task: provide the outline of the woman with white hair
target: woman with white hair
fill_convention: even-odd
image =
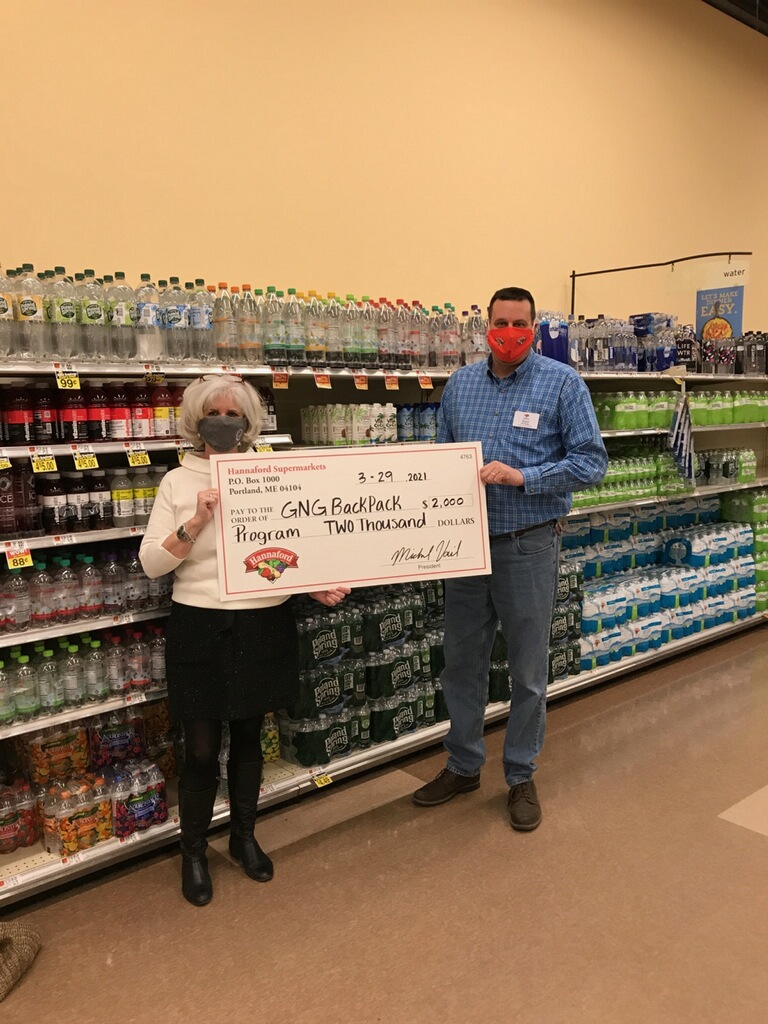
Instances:
[[[167,627],[166,669],[171,717],[185,726],[185,758],[179,785],[183,896],[198,907],[212,899],[212,885],[204,852],[216,795],[222,721],[230,724],[228,777],[231,821],[229,851],[254,881],[269,881],[273,876],[273,863],[256,841],[253,834],[262,776],[261,727],[265,713],[288,705],[295,696],[298,674],[295,624],[285,596],[264,596],[222,603],[219,598],[217,553],[212,519],[219,495],[211,485],[210,455],[248,451],[259,433],[263,413],[259,393],[237,374],[206,374],[187,385],[181,407],[180,434],[194,446],[181,465],[162,479],[139,553],[146,575],[153,579],[174,569],[173,605]],[[333,606],[351,591],[340,587],[312,594],[322,605]]]

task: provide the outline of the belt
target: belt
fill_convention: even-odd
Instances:
[[[555,526],[558,521],[554,519],[537,524],[532,525],[518,530],[512,531],[498,535],[494,535],[489,538],[491,542],[503,539],[513,539],[532,531],[548,526]]]

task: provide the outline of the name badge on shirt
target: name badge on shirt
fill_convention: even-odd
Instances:
[[[513,419],[513,426],[528,429],[538,429],[540,414],[532,412],[525,412],[519,410],[515,412]]]

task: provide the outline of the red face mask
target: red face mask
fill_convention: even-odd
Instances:
[[[500,360],[507,363],[514,363],[526,356],[534,341],[534,329],[510,326],[502,328],[492,328],[488,333],[487,337],[489,346],[493,354]]]

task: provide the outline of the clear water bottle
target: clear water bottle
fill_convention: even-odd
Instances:
[[[37,670],[41,709],[41,714],[57,714],[63,711],[66,702],[63,683],[53,650],[45,649],[42,654],[42,660]]]
[[[488,358],[487,331],[487,323],[478,306],[473,304],[467,324],[467,361],[472,363],[484,361]]]
[[[66,707],[78,707],[84,705],[86,698],[85,673],[82,659],[79,653],[79,645],[71,644],[67,647],[66,655],[60,664],[60,673],[62,680]]]
[[[74,282],[66,276],[65,266],[56,266],[55,275],[49,289],[49,316],[52,328],[52,350],[55,357],[64,361],[76,360],[80,354],[79,344],[80,332],[78,321],[79,302]]]
[[[138,467],[135,472],[132,481],[134,505],[134,525],[148,525],[154,501],[155,493],[154,481],[147,467]]]
[[[62,623],[71,623],[76,621],[81,617],[83,602],[83,593],[77,573],[73,569],[69,558],[61,558],[58,569],[54,573],[54,585],[56,594],[58,621]]]
[[[13,277],[8,273],[0,269],[0,358],[5,358],[15,353],[15,338],[16,330],[14,318],[15,272]]]
[[[135,513],[133,487],[128,475],[128,469],[121,467],[115,469],[111,482],[111,496],[113,515],[113,523],[115,528],[123,528],[135,526]]]
[[[343,367],[344,361],[341,324],[342,308],[336,297],[335,293],[329,292],[327,296],[327,303],[324,307],[325,321],[325,339],[327,359],[327,365],[334,368]]]
[[[265,363],[271,366],[285,366],[288,362],[285,325],[283,321],[283,304],[280,300],[274,286],[268,286],[266,300],[263,313],[263,329],[262,333],[264,356]]]
[[[295,288],[288,288],[288,298],[284,303],[281,317],[285,332],[285,341],[288,365],[300,367],[307,365],[304,326],[303,308],[297,297]]]
[[[126,608],[127,612],[137,612],[146,610],[148,602],[149,590],[149,581],[142,568],[138,555],[138,550],[134,549],[130,552],[125,564],[125,586]]]
[[[456,369],[460,364],[460,337],[459,324],[452,304],[446,304],[444,313],[440,322],[440,344],[439,365],[446,369]]]
[[[135,294],[137,320],[135,329],[137,350],[137,358],[141,361],[155,362],[164,358],[163,341],[160,323],[159,308],[159,292],[148,273],[141,273],[141,283]]]
[[[427,365],[431,367],[437,367],[442,365],[441,356],[442,341],[441,332],[441,323],[443,314],[439,306],[433,305],[431,308],[431,315],[428,322],[428,338]]]
[[[378,334],[377,323],[378,315],[368,296],[363,296],[360,314],[360,345],[361,365],[367,369],[375,369],[379,367],[378,352]]]
[[[110,694],[114,696],[122,696],[128,688],[125,660],[125,653],[118,636],[112,636],[105,655],[106,674]]]
[[[237,335],[237,354],[236,359],[241,363],[253,365],[263,363],[262,350],[260,308],[257,304],[249,283],[244,283],[242,287],[242,296],[237,311],[236,323]]]
[[[90,643],[90,650],[86,651],[84,658],[84,668],[86,697],[90,702],[105,701],[109,695],[109,682],[107,674],[106,659],[100,640],[95,640]]]
[[[153,630],[153,637],[149,643],[151,664],[151,684],[153,688],[163,688],[166,684],[166,643],[162,629],[158,627]]]
[[[79,572],[79,579],[82,596],[81,614],[83,618],[97,618],[104,614],[103,580],[101,571],[95,566],[93,556],[87,555],[82,558],[82,566]]]
[[[377,364],[383,369],[390,369],[396,367],[396,354],[397,350],[395,326],[395,311],[385,297],[380,297],[375,307],[375,317]]]
[[[160,318],[164,333],[164,347],[167,358],[171,361],[178,362],[187,358],[188,303],[186,291],[180,287],[179,278],[174,276],[170,280],[169,288],[160,296]]]
[[[137,308],[134,290],[126,283],[124,272],[119,271],[114,274],[115,282],[106,292],[106,299],[109,305],[110,313],[111,357],[117,361],[129,361],[135,359],[137,353],[136,336]]]
[[[22,268],[22,274],[16,278],[15,286],[16,290],[17,357],[38,360],[50,358],[50,353],[46,351],[46,326],[44,308],[44,288],[34,271],[34,265],[25,262]]]
[[[219,290],[212,310],[212,325],[215,360],[222,365],[233,365],[237,352],[237,327],[232,299],[226,282],[219,282]]]
[[[105,562],[102,570],[104,615],[116,615],[126,611],[125,574],[123,567],[118,563],[117,556],[112,552],[105,554]]]
[[[195,361],[203,363],[211,361],[214,357],[212,317],[215,290],[213,286],[206,287],[203,279],[196,279],[194,289],[189,298],[189,355]]]
[[[327,363],[326,332],[327,321],[325,314],[325,308],[314,290],[308,292],[309,298],[303,310],[303,325],[307,363],[312,367],[325,367]]]
[[[56,590],[52,574],[48,572],[45,561],[40,560],[34,563],[34,571],[28,581],[29,594],[31,610],[30,621],[31,626],[36,629],[49,627],[58,620],[58,611],[56,597]]]
[[[12,680],[9,674],[5,669],[5,662],[0,659],[0,728],[6,726],[13,724],[16,719],[16,710],[13,692]]]
[[[31,615],[31,604],[28,584],[22,573],[21,569],[11,569],[8,575],[3,582],[2,595],[5,614],[5,631],[14,633],[27,631],[30,627]]]
[[[16,717],[21,721],[27,721],[39,716],[41,708],[37,673],[31,663],[28,655],[19,655],[18,664],[12,679],[14,703],[16,710]]]
[[[149,645],[142,639],[142,633],[133,633],[133,640],[128,645],[126,652],[126,665],[128,686],[135,690],[147,690],[151,684],[151,658]]]
[[[422,368],[429,365],[429,315],[418,300],[414,300],[411,305],[411,318],[410,323],[409,346],[400,365],[403,370],[413,367]]]
[[[352,294],[347,294],[341,318],[341,344],[344,365],[355,369],[361,367],[361,338],[360,311]]]
[[[80,314],[81,348],[83,358],[88,361],[99,361],[108,358],[110,350],[108,304],[104,290],[96,279],[94,269],[84,269],[84,280],[80,293]]]
[[[399,298],[395,302],[394,322],[393,326],[394,332],[394,360],[391,366],[395,368],[401,365],[410,349],[411,311],[403,299]]]

